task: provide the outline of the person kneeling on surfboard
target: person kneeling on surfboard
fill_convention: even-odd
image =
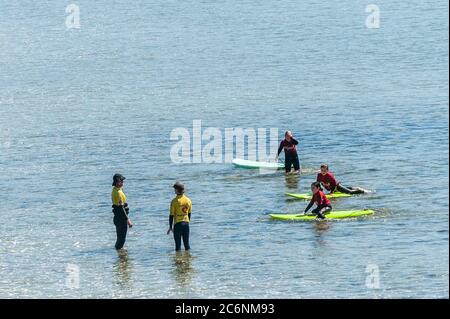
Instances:
[[[184,184],[177,182],[173,186],[175,190],[176,196],[172,201],[170,207],[169,226],[168,235],[172,230],[174,235],[175,247],[176,251],[179,251],[181,248],[181,240],[182,238],[185,250],[190,250],[189,239],[189,225],[191,218],[192,203],[190,199],[184,194],[185,190]],[[174,227],[172,228],[173,223],[175,223]]]
[[[294,138],[291,131],[287,131],[285,134],[285,138],[280,144],[275,160],[278,161],[279,155],[284,148],[285,156],[285,172],[290,173],[292,164],[293,165],[296,173],[300,173],[300,167],[299,160],[296,148],[296,145],[298,145],[298,141]]]
[[[120,249],[124,246],[126,238],[127,232],[128,227],[134,227],[131,221],[128,217],[129,209],[126,196],[123,191],[123,187],[125,178],[122,174],[115,174],[113,177],[113,181],[112,185],[113,187],[111,195],[112,201],[112,210],[114,215],[113,222],[116,228],[117,239],[115,246],[116,250]]]
[[[313,194],[313,196],[310,202],[306,208],[304,212],[306,214],[311,207],[312,207],[315,202],[317,206],[312,212],[312,213],[316,215],[321,219],[325,219],[325,214],[331,212],[332,208],[330,201],[323,192],[321,186],[319,182],[315,182],[311,184],[311,190]]]
[[[337,191],[342,193],[351,194],[360,194],[365,193],[364,189],[357,187],[348,187],[344,186],[337,182],[333,174],[330,172],[327,164],[322,164],[320,167],[320,172],[317,176],[317,182],[320,182],[326,190],[327,189],[331,194]]]

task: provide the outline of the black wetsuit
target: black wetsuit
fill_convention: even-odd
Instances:
[[[116,228],[117,239],[116,242],[115,247],[117,250],[121,249],[124,245],[125,244],[128,227],[128,217],[129,209],[128,207],[113,205],[113,210],[114,216],[113,221]]]
[[[179,222],[174,225],[173,230],[173,234],[175,243],[175,247],[176,251],[182,250],[181,249],[181,240],[183,240],[183,242],[185,250],[190,250],[189,237],[190,231],[189,222]],[[170,216],[169,217],[169,225],[171,229],[173,224],[174,219],[172,215]],[[188,213],[189,221],[191,220],[191,215],[192,214]]]
[[[287,174],[291,171],[291,167],[294,166],[294,168],[297,172],[300,168],[299,158],[296,149],[296,145],[298,145],[298,141],[296,139],[292,138],[290,142],[285,139],[281,142],[278,151],[277,155],[279,156],[282,150],[284,149],[285,153],[285,170]]]

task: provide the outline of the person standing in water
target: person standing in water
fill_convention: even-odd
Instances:
[[[325,214],[331,212],[332,208],[330,201],[323,192],[323,191],[319,182],[315,182],[311,184],[311,190],[313,194],[313,196],[310,202],[304,211],[305,215],[307,213],[309,209],[313,206],[314,202],[318,206],[311,212],[316,215],[321,219],[325,219]]]
[[[191,219],[192,203],[190,199],[184,194],[185,188],[183,184],[177,181],[173,186],[175,191],[176,196],[171,202],[170,208],[169,223],[169,229],[167,232],[167,234],[173,233],[175,243],[175,247],[176,251],[181,250],[181,240],[182,238],[185,250],[190,250],[189,239],[189,224]]]
[[[342,193],[351,194],[361,194],[367,191],[359,187],[349,187],[341,185],[335,178],[332,172],[330,172],[327,164],[322,164],[320,167],[320,172],[317,176],[317,182],[320,182],[326,190],[327,189],[331,194],[337,191]]]
[[[286,174],[291,173],[291,167],[294,166],[295,173],[298,174],[300,173],[300,165],[296,147],[298,145],[298,141],[293,137],[292,131],[287,131],[285,134],[285,138],[280,144],[275,160],[278,161],[279,155],[283,149],[285,153],[285,170]]]
[[[116,250],[120,250],[124,246],[126,238],[127,232],[128,227],[132,227],[133,225],[131,221],[128,217],[129,209],[126,196],[123,191],[123,187],[125,178],[122,174],[115,174],[113,177],[113,181],[112,185],[113,187],[111,195],[112,201],[112,210],[114,214],[113,222],[116,228],[117,239],[115,246]]]

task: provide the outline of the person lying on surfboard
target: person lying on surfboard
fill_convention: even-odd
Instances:
[[[299,174],[300,170],[300,165],[296,147],[298,145],[298,141],[293,137],[292,131],[287,131],[285,134],[285,138],[280,144],[275,161],[278,161],[279,155],[283,149],[285,153],[285,172],[290,174],[292,165],[294,166],[295,173]]]
[[[324,188],[328,190],[330,194],[338,191],[342,193],[351,194],[361,194],[367,191],[359,187],[349,187],[341,185],[335,178],[332,172],[330,172],[327,164],[322,164],[320,167],[320,172],[317,176],[317,182],[320,182]]]
[[[316,215],[321,219],[325,219],[325,214],[331,212],[332,208],[330,201],[323,192],[320,182],[315,182],[311,184],[311,190],[313,194],[313,196],[310,202],[304,211],[305,215],[308,211],[314,204],[314,203],[318,206],[311,212]]]

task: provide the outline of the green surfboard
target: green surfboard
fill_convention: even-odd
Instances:
[[[325,215],[326,219],[335,219],[352,218],[374,214],[374,210],[366,209],[364,210],[355,210],[337,211],[333,211]],[[315,220],[318,218],[314,215],[291,214],[269,214],[273,219],[280,220]]]

